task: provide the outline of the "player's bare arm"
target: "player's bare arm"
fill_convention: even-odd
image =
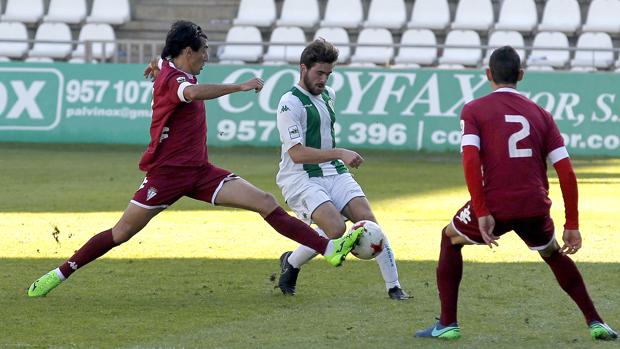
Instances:
[[[318,149],[310,147],[307,147],[301,144],[298,144],[287,150],[292,160],[296,163],[321,163],[341,159],[346,165],[354,168],[358,168],[363,163],[364,159],[357,152],[342,148],[322,149]]]
[[[259,92],[262,88],[265,82],[260,78],[256,77],[245,82],[238,84],[201,84],[191,85],[184,89],[183,94],[187,100],[208,100],[217,98],[232,93],[253,90]]]

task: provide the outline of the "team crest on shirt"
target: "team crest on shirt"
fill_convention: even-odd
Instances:
[[[460,124],[461,132],[462,136],[464,133],[464,126],[465,128],[464,120],[460,120]]]
[[[187,81],[185,77],[184,76],[180,76],[176,78],[176,80],[179,84]]]
[[[150,187],[147,192],[147,197],[146,199],[147,201],[151,199],[155,196],[157,195],[157,189],[154,187]]]
[[[300,137],[300,133],[297,125],[292,125],[294,126],[290,126],[288,130],[289,131],[289,135],[291,139],[295,139]]]

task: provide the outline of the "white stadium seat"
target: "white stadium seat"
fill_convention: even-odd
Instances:
[[[525,50],[521,47],[524,47],[524,39],[521,33],[517,31],[496,31],[491,33],[489,37],[488,42],[489,49],[487,49],[486,55],[483,60],[483,64],[486,65],[488,64],[490,57],[494,49],[507,45],[512,46],[516,50],[519,55],[521,62],[525,62]]]
[[[257,44],[251,45],[223,45],[218,56],[221,61],[231,61],[254,62],[259,61],[263,53],[262,40],[261,34],[257,27],[249,26],[234,26],[228,32],[225,41],[227,43],[252,42]]]
[[[363,9],[361,0],[328,0],[326,7],[324,19],[320,23],[321,27],[332,27],[355,28],[359,27],[363,20]]]
[[[343,28],[337,28],[330,27],[326,28],[320,28],[315,34],[313,39],[322,38],[335,45],[339,52],[338,63],[343,63],[347,62],[350,58],[350,54],[351,50],[349,45],[350,41],[347,31]]]
[[[354,54],[351,58],[351,62],[354,63],[388,64],[394,55],[393,40],[391,33],[385,28],[364,28],[358,35],[357,46]],[[362,46],[365,44],[382,44],[386,46]]]
[[[481,44],[480,37],[478,33],[472,30],[453,30],[448,33],[446,37],[445,44],[447,46],[453,45],[462,46],[472,46],[472,48],[463,48],[447,47],[444,49],[443,56],[439,58],[439,63],[443,65],[456,65],[477,66],[481,59],[482,53],[480,48]]]
[[[581,11],[577,0],[548,0],[545,5],[542,20],[538,27],[538,31],[558,31],[570,34],[574,33],[581,25]]]
[[[91,24],[83,25],[79,35],[78,41],[82,42],[87,41],[93,41],[91,48],[91,57],[100,60],[106,60],[111,58],[114,54],[116,50],[116,43],[110,43],[96,42],[97,40],[110,41],[116,41],[116,36],[114,30],[109,24]],[[86,58],[85,43],[79,43],[75,50],[73,52],[71,57],[78,58]]]
[[[612,38],[606,33],[599,33],[585,32],[579,36],[576,47],[579,49],[575,52],[575,58],[571,62],[571,67],[610,68],[614,61],[613,51],[603,51],[585,50],[588,48],[598,48],[613,49]]]
[[[60,59],[66,58],[71,52],[72,48],[72,44],[70,41],[72,40],[70,28],[66,23],[51,23],[43,22],[37,29],[35,36],[35,42],[32,49],[28,53],[28,57],[48,57]],[[51,42],[37,42],[38,40],[45,41],[58,41],[57,43]]]
[[[536,5],[534,0],[503,0],[498,21],[495,26],[495,29],[500,30],[513,30],[523,32],[530,32],[535,28],[538,23],[537,10]]]
[[[446,29],[450,22],[450,12],[448,2],[447,0],[416,0],[413,5],[412,10],[411,19],[407,24],[407,28],[414,28],[438,30],[442,30]]]
[[[532,45],[533,49],[527,60],[528,67],[535,66],[548,66],[556,68],[561,68],[565,66],[569,59],[569,53],[568,49],[569,45],[568,40],[565,34],[560,32],[539,32],[535,37]],[[544,47],[561,48],[558,50],[543,49]]]
[[[457,6],[455,18],[451,26],[452,29],[487,31],[491,27],[494,22],[493,8],[490,0],[460,0]]]
[[[620,33],[620,0],[593,0],[590,4],[586,21],[582,28],[582,31],[599,32],[606,32],[616,34]]]
[[[303,30],[298,27],[277,27],[272,32],[270,39],[270,45],[266,53],[263,58],[265,62],[280,62],[299,63],[301,54],[306,44],[306,39]],[[281,43],[297,43],[299,44],[288,45],[284,45]]]
[[[48,22],[62,22],[72,24],[82,23],[86,17],[87,13],[86,0],[51,0],[49,6],[48,13],[43,17],[43,21]]]
[[[42,18],[44,11],[43,0],[7,0],[5,12],[0,18],[1,21],[11,21],[27,23],[36,23]]]
[[[406,9],[404,0],[372,0],[370,4],[367,20],[362,24],[366,28],[376,28],[399,29],[406,23]]]
[[[29,57],[25,59],[24,62],[29,63],[52,63],[55,61],[50,57]]]
[[[270,27],[274,22],[276,18],[276,6],[274,0],[241,0],[237,16],[233,21],[234,26],[247,26]]]
[[[4,56],[0,56],[0,62],[9,62],[12,60],[8,57]]]
[[[304,28],[312,28],[319,22],[319,6],[317,0],[285,0],[283,4],[280,18],[276,23],[277,26],[296,26]]]
[[[114,25],[121,25],[129,21],[130,17],[130,11],[129,0],[94,0],[91,11],[91,15],[86,18],[86,23],[104,23]]]
[[[394,60],[396,64],[409,64],[430,65],[434,64],[437,58],[437,49],[433,47],[401,47],[397,55]],[[401,44],[406,45],[436,45],[437,43],[435,35],[430,29],[409,29],[403,33],[401,40]]]
[[[20,58],[24,56],[28,50],[29,43],[27,43],[28,37],[27,28],[23,23],[17,22],[0,22],[0,56],[5,56],[15,58]],[[23,40],[23,42],[2,42],[2,39]]]

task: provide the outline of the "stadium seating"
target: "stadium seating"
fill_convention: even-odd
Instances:
[[[494,21],[493,7],[492,6],[491,0],[460,0],[457,6],[455,18],[451,25],[451,29],[486,31],[493,25]]]
[[[332,43],[338,48],[339,52],[338,63],[346,63],[350,59],[351,51],[350,46],[347,46],[350,42],[349,36],[346,30],[342,28],[327,27],[325,28],[321,28],[317,30],[314,36],[314,39],[323,38]]]
[[[606,32],[616,34],[620,33],[620,0],[593,0],[590,5],[588,11],[586,22],[581,29],[587,32]]]
[[[581,25],[581,13],[578,1],[576,0],[548,0],[545,5],[542,20],[538,27],[537,31],[558,31],[570,34],[574,33]]]
[[[9,62],[12,60],[8,57],[4,56],[0,56],[0,62]]]
[[[116,37],[113,28],[107,24],[97,24],[91,23],[83,26],[80,31],[78,41],[82,42],[87,41],[93,41],[91,48],[91,57],[100,60],[108,60],[114,55],[116,48],[116,43],[110,43],[96,42],[97,40],[110,41],[115,41]],[[85,43],[79,43],[72,54],[72,58],[86,58]]]
[[[86,18],[86,23],[104,23],[114,25],[121,25],[130,20],[130,11],[129,0],[94,0],[91,11],[91,15]]]
[[[324,19],[320,23],[321,27],[331,27],[354,28],[359,27],[363,20],[363,9],[361,0],[330,0],[327,2]]]
[[[0,22],[0,56],[4,56],[14,58],[20,58],[24,56],[28,50],[28,35],[26,26],[22,23],[18,22]],[[1,39],[24,40],[23,42],[2,42]]]
[[[406,10],[404,0],[372,0],[369,8],[367,20],[362,24],[366,28],[376,28],[399,29],[406,23]]]
[[[411,18],[407,25],[408,28],[412,28],[429,29],[441,31],[445,30],[450,23],[450,12],[448,2],[447,0],[417,0],[413,3]]]
[[[266,63],[276,64],[289,62],[290,63],[298,63],[302,52],[306,44],[306,39],[303,30],[298,27],[278,27],[273,30],[270,39],[270,45],[263,59]],[[297,45],[284,45],[281,43],[300,43]]]
[[[312,28],[319,22],[319,6],[317,0],[285,0],[283,4],[280,18],[276,23],[277,26],[296,26],[304,28]]]
[[[431,47],[401,47],[397,55],[394,60],[396,64],[406,64],[429,65],[434,64],[437,59],[437,48]],[[437,41],[434,33],[428,29],[409,29],[402,34],[401,41],[401,45],[436,45]]]
[[[523,32],[531,32],[536,26],[538,24],[537,11],[536,5],[534,0],[504,0],[502,3],[498,21],[495,25],[495,29],[500,30],[513,30]]]
[[[5,12],[0,18],[1,21],[12,21],[26,23],[36,23],[42,18],[44,11],[43,0],[7,0]]]
[[[537,66],[545,66],[557,68],[562,68],[568,63],[569,57],[569,53],[568,49],[569,45],[567,36],[561,32],[539,32],[535,37],[532,45],[533,49],[527,60],[528,67]],[[542,49],[539,47],[546,47],[559,48],[558,50]]]
[[[71,53],[72,47],[71,40],[72,40],[70,28],[66,23],[53,23],[43,22],[37,29],[35,36],[35,42],[32,49],[28,53],[28,57],[49,57],[59,59],[64,59]],[[37,42],[39,41],[59,41],[57,42]]]
[[[488,44],[489,48],[486,53],[485,57],[483,60],[483,65],[487,65],[489,61],[491,55],[494,49],[507,45],[509,45],[515,48],[520,57],[521,62],[525,62],[525,49],[517,47],[524,47],[524,39],[522,35],[517,31],[494,31],[489,37]]]
[[[447,46],[444,50],[443,54],[439,59],[439,64],[446,66],[446,65],[457,66],[461,65],[466,66],[477,66],[481,59],[482,53],[480,48],[481,44],[480,36],[474,30],[453,30],[448,33],[446,37],[445,44]],[[472,46],[472,48],[464,48],[448,47],[451,46]]]
[[[612,38],[606,33],[599,33],[585,32],[580,35],[576,45],[577,48],[582,49],[576,51],[574,59],[571,60],[571,67],[603,68],[604,69],[611,67],[614,62],[613,51],[602,51],[586,50],[589,48],[596,48],[613,49]]]
[[[87,13],[86,0],[50,0],[49,7],[47,14],[43,17],[43,21],[48,22],[62,22],[72,24],[82,23],[86,17]]]
[[[360,31],[357,42],[358,46],[356,48],[355,52],[351,58],[351,62],[364,65],[371,64],[381,64],[379,65],[389,64],[394,55],[393,40],[391,33],[386,28],[366,28]],[[364,46],[364,44],[370,44],[372,45],[381,44],[386,46]]]
[[[234,26],[247,26],[270,27],[274,22],[276,18],[276,8],[274,0],[241,0],[238,11],[237,17],[233,21]]]
[[[250,26],[238,26],[230,28],[226,36],[225,42],[229,43],[242,42],[255,42],[255,45],[222,45],[219,55],[220,61],[227,61],[227,63],[251,62],[255,62],[259,61],[263,53],[263,48],[261,44],[262,40],[261,34],[257,27]]]
[[[24,62],[31,63],[52,63],[55,61],[50,57],[29,57],[25,59]]]

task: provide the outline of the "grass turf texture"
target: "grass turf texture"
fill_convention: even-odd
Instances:
[[[254,213],[211,206],[185,198],[160,215],[135,238],[79,272],[44,299],[27,299],[25,290],[34,279],[60,263],[91,236],[115,223],[143,176],[135,166],[143,148],[117,146],[0,144],[0,189],[0,348],[44,347],[65,348],[314,348],[333,347],[348,348],[387,347],[452,348],[590,348],[594,345],[576,305],[560,290],[547,266],[512,234],[501,239],[499,248],[471,247],[464,248],[465,268],[461,291],[459,315],[464,338],[453,344],[412,338],[413,331],[430,325],[439,310],[434,277],[440,230],[467,198],[458,157],[363,151],[367,163],[353,173],[365,190],[384,229],[388,232],[398,261],[401,283],[415,299],[405,302],[389,301],[376,264],[349,258],[342,268],[332,268],[319,258],[303,268],[296,297],[283,297],[275,287],[280,253],[296,245],[275,233]],[[617,300],[620,296],[620,258],[615,247],[620,244],[616,220],[620,184],[620,159],[579,159],[574,161],[580,183],[580,210],[584,247],[575,257],[603,318],[618,330],[620,322]],[[280,197],[274,181],[279,155],[277,149],[211,149],[212,160]],[[563,223],[563,208],[557,179],[552,178],[551,196],[555,203],[552,213],[559,229]],[[616,347],[618,343],[597,343],[596,348]]]

